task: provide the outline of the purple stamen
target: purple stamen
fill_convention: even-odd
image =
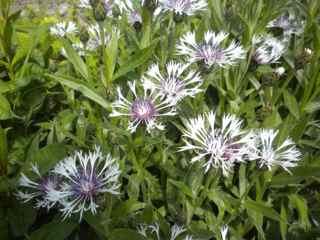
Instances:
[[[141,121],[145,121],[153,119],[155,117],[156,111],[154,104],[149,100],[141,99],[137,99],[139,100],[134,101],[131,108],[131,111],[133,119]]]

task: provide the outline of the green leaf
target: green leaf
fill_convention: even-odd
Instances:
[[[113,80],[117,79],[122,76],[131,71],[132,71],[139,66],[143,64],[150,58],[153,53],[155,47],[157,43],[157,42],[148,47],[140,50],[138,53],[131,57],[131,58],[127,63],[123,64],[116,73],[113,79]]]
[[[284,98],[284,102],[285,104],[288,108],[291,114],[297,119],[301,118],[300,117],[300,113],[299,106],[295,97],[286,90],[284,90],[283,94]]]
[[[30,235],[29,240],[65,240],[73,231],[77,226],[78,224],[74,222],[68,221],[62,221],[60,218],[49,223],[44,225],[39,229],[35,231]]]
[[[11,229],[15,236],[21,236],[28,232],[29,227],[33,224],[36,218],[36,213],[37,213],[36,209],[35,209],[28,204],[21,204],[17,202],[14,202],[13,206],[9,209],[8,216]]]
[[[121,228],[120,229],[116,229],[112,232],[111,232],[110,236],[110,240],[129,240],[127,239],[134,240],[146,240],[146,238],[142,235],[140,234],[136,231],[131,229]]]
[[[52,144],[42,148],[31,156],[30,157],[31,160],[38,165],[41,172],[43,174],[47,172],[55,166],[57,162],[63,159],[67,154],[67,152],[64,144],[60,143],[56,143],[58,144]],[[25,164],[25,168],[29,169],[30,167],[29,163]]]
[[[176,181],[171,179],[169,179],[169,182],[178,188],[178,190],[182,192],[186,195],[192,198],[194,197],[193,194],[192,190],[184,183],[180,181]]]
[[[0,120],[4,120],[8,119],[12,117],[11,107],[9,102],[8,102],[7,98],[0,94]]]
[[[77,72],[81,74],[87,81],[89,77],[87,66],[86,68],[86,65],[78,54],[67,40],[63,40],[64,50],[65,48],[66,55],[68,59],[72,64]]]
[[[261,202],[257,202],[249,199],[244,202],[244,206],[246,209],[254,211],[263,215],[269,218],[277,221],[281,221],[281,217],[278,212],[273,209],[274,208],[267,206],[265,203]]]
[[[111,38],[108,44],[104,50],[105,51],[104,55],[105,71],[105,76],[106,80],[105,87],[112,81],[115,68],[116,64],[117,57],[118,53],[118,45],[119,37],[117,32],[116,31],[112,31]]]
[[[287,231],[288,227],[287,220],[287,214],[286,209],[282,203],[281,207],[281,211],[280,214],[282,219],[284,219],[284,221],[281,221],[280,224],[280,230],[282,238],[282,240],[285,240],[286,238]]]
[[[8,158],[8,152],[7,135],[7,131],[0,126],[0,174],[3,173],[5,174],[7,170]]]
[[[308,212],[308,207],[306,199],[296,194],[293,194],[289,196],[290,201],[293,206],[295,206],[298,211],[299,217],[299,221],[301,226],[306,230],[310,228],[311,226],[309,219]]]
[[[266,117],[263,123],[263,127],[268,128],[275,128],[279,126],[282,122],[281,116],[280,115],[278,111],[276,110],[275,110],[267,117]]]
[[[109,102],[108,102],[101,96],[92,88],[85,83],[70,77],[64,76],[58,75],[60,76],[51,75],[47,75],[50,77],[56,80],[62,84],[72,89],[80,92],[85,96],[98,104],[108,111],[111,109],[111,106]]]
[[[116,206],[112,212],[112,218],[116,218],[119,219],[124,218],[133,213],[141,209],[145,208],[146,204],[135,200],[134,199],[130,199]]]
[[[315,166],[309,165],[311,166],[301,166],[297,167],[292,170],[291,169],[292,174],[286,173],[282,173],[277,175],[273,177],[271,182],[271,186],[275,187],[278,186],[286,186],[289,184],[297,184],[306,179],[310,179],[314,177],[320,177],[320,167],[315,165]]]

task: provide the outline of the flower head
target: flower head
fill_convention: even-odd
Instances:
[[[86,8],[90,9],[91,7],[90,0],[79,0],[79,6],[78,4],[79,8]]]
[[[243,162],[247,160],[254,149],[254,143],[255,143],[253,134],[247,132],[241,129],[242,121],[231,115],[223,115],[220,129],[216,125],[216,118],[215,113],[211,112],[207,114],[199,115],[198,117],[186,121],[185,128],[183,131],[185,146],[181,147],[180,151],[193,150],[198,154],[190,160],[193,162],[204,160],[203,166],[206,172],[212,167],[217,168],[222,170],[223,175],[228,175],[232,170],[235,163]]]
[[[283,30],[283,34],[286,36],[290,36],[292,34],[299,35],[304,32],[303,31],[304,24],[303,21],[299,21],[292,13],[289,13],[282,15],[275,19],[269,22],[267,26],[269,28],[280,28]]]
[[[161,99],[165,99],[169,102],[176,103],[188,96],[193,97],[198,93],[202,91],[200,88],[203,82],[201,78],[199,73],[192,71],[186,72],[188,65],[171,61],[166,66],[166,71],[164,74],[160,73],[159,64],[153,64],[149,69],[142,79],[144,88],[158,93],[160,95]]]
[[[204,0],[159,0],[160,6],[160,8],[164,10],[165,11],[171,11],[179,15],[189,15],[187,16],[195,15],[195,13],[199,11],[203,11],[207,9],[207,2]]]
[[[275,69],[274,72],[276,74],[279,76],[282,76],[285,72],[285,68],[283,67],[279,67]]]
[[[259,64],[265,64],[276,63],[283,54],[285,52],[286,48],[285,43],[271,36],[268,35],[264,37],[254,37],[253,42],[255,49],[253,57],[255,61]]]
[[[50,33],[53,35],[60,37],[64,37],[69,34],[73,34],[78,32],[78,28],[77,28],[75,23],[71,21],[67,22],[62,22],[58,23],[51,27],[50,28]]]
[[[117,4],[119,8],[121,13],[126,13],[128,18],[129,23],[133,25],[133,24],[138,23],[142,23],[142,17],[139,11],[138,12],[138,6],[133,1],[129,0],[122,0],[124,1],[119,1]],[[143,3],[142,1],[138,4],[140,5],[139,7],[141,7]]]
[[[241,59],[245,59],[245,52],[241,45],[232,40],[228,47],[224,47],[222,43],[223,43],[229,34],[222,32],[217,33],[209,31],[205,33],[204,40],[202,43],[197,43],[195,33],[193,32],[188,32],[181,38],[180,42],[177,46],[177,51],[178,55],[184,55],[188,58],[188,62],[191,63],[201,61],[203,61],[207,67],[216,66],[222,67],[226,67],[230,65],[234,65]]]
[[[33,164],[31,170],[36,176],[37,180],[32,180],[23,173],[22,172],[18,184],[19,187],[25,189],[24,191],[18,191],[16,194],[17,198],[24,202],[28,202],[34,199],[36,203],[35,208],[45,208],[49,209],[55,205],[57,201],[50,201],[48,198],[48,192],[59,188],[59,182],[57,177],[53,175],[49,175],[43,176],[40,173],[38,166]]]
[[[90,211],[95,214],[99,206],[97,202],[98,197],[103,193],[118,194],[118,190],[120,186],[119,180],[120,172],[119,167],[113,158],[109,155],[104,156],[99,147],[96,147],[95,150],[86,154],[81,151],[78,151],[73,155],[69,157],[57,164],[53,171],[53,173],[63,178],[60,189],[51,191],[47,194],[50,201],[59,201],[62,207],[61,210],[65,218],[70,216],[76,213],[80,213],[80,221],[84,212]]]
[[[108,44],[111,38],[111,35],[108,34],[106,30],[107,29],[100,29],[99,25],[97,24],[93,25],[90,25],[88,29],[89,37],[89,39],[86,45],[86,46],[89,51],[93,51],[100,47],[100,46],[104,46]],[[116,29],[115,28],[112,30],[112,34],[114,34],[118,37],[120,36],[120,32]]]
[[[155,93],[154,91],[148,91],[144,88],[144,94],[141,96],[137,94],[135,81],[128,83],[130,89],[133,94],[133,100],[129,100],[124,97],[120,88],[117,89],[118,95],[118,99],[112,104],[113,110],[110,116],[112,117],[123,116],[129,116],[129,124],[128,129],[131,132],[135,132],[137,127],[142,124],[145,124],[148,132],[155,128],[163,131],[164,127],[161,123],[157,122],[161,116],[172,116],[177,114],[172,104],[165,100],[161,100],[160,95]]]
[[[289,168],[297,166],[298,162],[301,158],[301,153],[296,147],[293,141],[288,138],[279,146],[276,145],[276,139],[278,132],[271,129],[261,129],[256,135],[257,148],[256,149],[256,158],[258,162],[259,167],[267,167],[270,171],[273,166],[280,166],[285,170],[289,172]]]

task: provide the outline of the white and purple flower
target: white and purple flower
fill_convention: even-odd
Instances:
[[[53,35],[60,37],[65,37],[66,35],[73,34],[78,32],[78,29],[75,23],[71,21],[67,22],[63,21],[65,22],[60,22],[51,27],[50,28],[50,33]]]
[[[185,124],[185,128],[183,131],[185,146],[181,147],[179,151],[193,150],[197,155],[191,159],[191,162],[203,161],[203,167],[205,168],[205,172],[212,168],[220,169],[225,177],[232,171],[235,164],[247,161],[255,148],[255,139],[253,133],[242,130],[242,121],[231,115],[224,115],[222,118],[221,126],[217,128],[216,115],[212,112],[201,115],[195,118],[187,120]]]
[[[273,20],[268,23],[267,26],[269,28],[279,28],[283,30],[284,37],[288,37],[292,34],[297,35],[299,35],[303,33],[304,23],[303,21],[299,21],[292,13],[286,13],[288,14],[284,14]]]
[[[286,49],[286,45],[284,41],[279,40],[269,35],[265,35],[267,36],[254,36],[253,40],[253,44],[254,50],[253,59],[259,64],[267,64],[276,63],[284,53]]]
[[[204,41],[197,44],[195,32],[189,32],[184,35],[180,40],[180,42],[177,46],[177,54],[181,55],[186,57],[189,63],[199,62],[200,61],[204,63],[207,67],[218,66],[224,68],[228,66],[237,64],[240,60],[245,58],[246,52],[240,44],[232,41],[226,48],[223,43],[227,38],[229,34],[224,32],[215,33],[211,31],[207,31],[204,36]]]
[[[127,83],[133,95],[133,99],[129,100],[124,97],[120,88],[117,88],[118,98],[112,105],[113,109],[110,117],[127,116],[129,119],[129,124],[128,129],[131,132],[135,132],[138,126],[142,124],[146,125],[148,133],[155,128],[163,131],[164,127],[159,121],[159,118],[163,116],[172,116],[176,115],[176,111],[172,103],[165,100],[161,100],[161,96],[157,93],[153,91],[149,91],[145,88],[143,95],[138,95],[137,92],[135,81]]]
[[[128,19],[129,23],[133,25],[133,24],[138,23],[142,23],[142,17],[139,11],[139,10],[142,6],[143,2],[141,1],[137,4],[131,0],[124,0],[117,3],[117,4],[121,12],[127,14]]]
[[[197,12],[206,10],[207,8],[207,2],[204,0],[159,0],[160,6],[160,8],[164,11],[170,11],[176,13],[174,14],[191,16],[196,14]]]
[[[289,168],[295,167],[301,159],[301,153],[296,147],[295,143],[289,138],[285,139],[286,140],[277,147],[276,141],[278,133],[279,132],[272,129],[260,129],[256,134],[256,156],[254,157],[257,161],[259,168],[266,167],[271,170],[273,166],[280,166],[286,171],[290,172]]]
[[[16,193],[16,197],[26,203],[34,199],[36,208],[47,208],[48,210],[55,205],[57,201],[50,201],[48,198],[48,193],[53,190],[57,190],[59,187],[59,182],[58,177],[50,174],[45,176],[42,176],[37,165],[32,164],[31,168],[32,172],[36,175],[34,180],[32,180],[23,173],[21,173],[21,176],[18,182],[19,187],[24,189],[24,191],[19,191]]]
[[[175,104],[182,100],[183,98],[188,97],[194,97],[198,93],[202,91],[200,88],[203,82],[200,74],[194,71],[187,71],[189,65],[175,62],[171,61],[166,65],[166,69],[165,73],[161,74],[158,64],[153,64],[142,78],[143,85],[145,89],[150,90],[154,92],[158,92],[162,100],[166,100]]]
[[[59,163],[57,165],[52,172],[61,178],[63,178],[59,190],[53,190],[48,192],[48,200],[55,202],[59,202],[61,206],[61,210],[63,214],[64,218],[66,218],[76,213],[80,213],[80,220],[81,220],[84,212],[89,211],[93,214],[95,214],[99,206],[97,200],[101,194],[108,193],[115,195],[119,194],[120,185],[119,180],[120,173],[119,166],[109,154],[104,156],[99,147],[96,147],[95,150],[86,154],[81,151],[77,151],[74,155],[68,157]]]

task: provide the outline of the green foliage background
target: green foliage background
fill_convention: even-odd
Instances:
[[[115,41],[99,51],[82,58],[72,48],[69,41],[54,38],[49,33],[49,28],[60,16],[45,16],[43,12],[28,11],[26,15],[20,16],[20,12],[9,11],[9,0],[0,0],[1,5],[0,30],[0,239],[53,239],[145,239],[135,231],[138,224],[159,222],[163,231],[167,232],[171,223],[184,224],[192,234],[200,239],[220,239],[220,228],[226,223],[230,228],[230,239],[320,239],[320,154],[319,114],[320,104],[320,0],[210,0],[207,13],[177,21],[169,14],[160,21],[153,21],[149,9],[144,7],[142,29],[136,30],[125,20],[106,19],[104,23],[107,29],[117,26],[121,33],[120,41]],[[285,12],[289,8],[294,9],[305,21],[304,34],[292,39],[288,50],[280,61],[287,71],[280,79],[274,78],[271,66],[252,66],[250,56],[238,66],[228,69],[221,69],[203,74],[205,92],[183,102],[176,118],[168,120],[166,131],[149,135],[141,128],[132,135],[126,129],[125,120],[109,118],[111,108],[110,104],[115,98],[115,86],[125,86],[127,81],[139,79],[152,62],[159,62],[162,67],[170,59],[180,59],[174,54],[176,41],[186,31],[195,30],[200,37],[207,29],[230,32],[233,38],[242,39],[242,44],[250,50],[252,35],[264,32],[269,21]],[[183,118],[192,117],[212,109],[220,116],[225,112],[244,118],[248,127],[278,128],[280,132],[279,143],[289,135],[297,143],[303,154],[303,159],[291,175],[281,170],[267,171],[257,169],[254,163],[238,166],[233,175],[227,178],[222,177],[218,171],[210,171],[206,175],[198,164],[190,164],[191,154],[176,151],[182,145],[180,128]],[[38,163],[42,172],[46,172],[59,161],[76,149],[90,150],[95,144],[99,144],[105,152],[109,152],[120,161],[122,173],[121,195],[117,197],[106,196],[98,215],[87,214],[81,224],[76,217],[63,222],[58,212],[33,209],[32,204],[22,204],[15,199],[16,182],[21,171],[28,171],[31,162]],[[69,3],[74,5],[64,17],[77,22],[77,3]],[[304,48],[310,48],[314,53],[308,57],[304,55]],[[62,57],[59,51],[63,45],[67,53],[67,58]]]

